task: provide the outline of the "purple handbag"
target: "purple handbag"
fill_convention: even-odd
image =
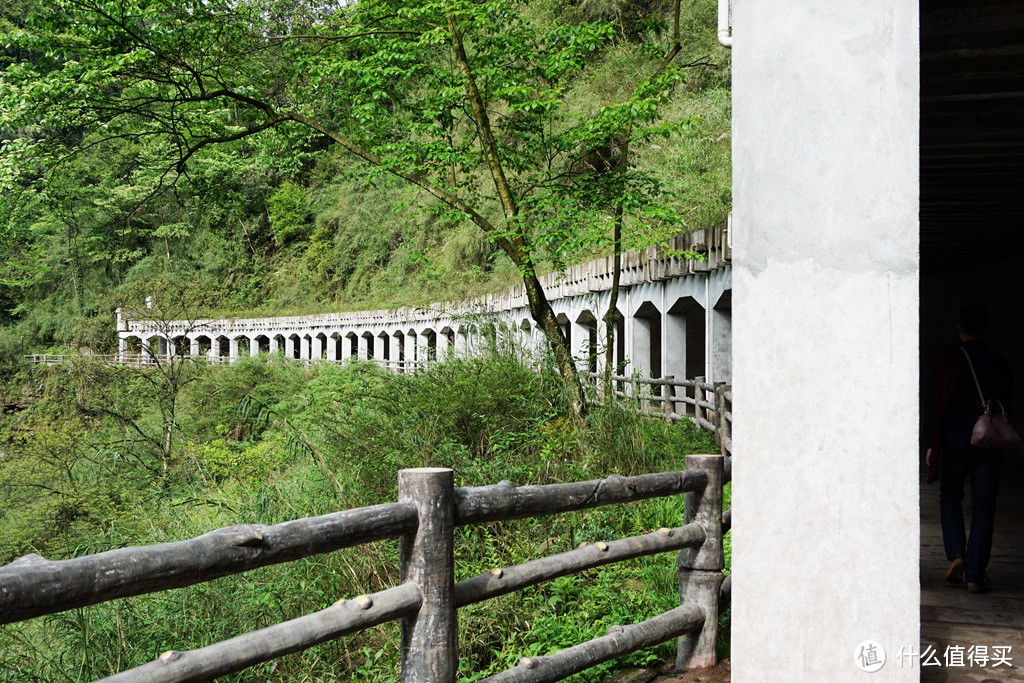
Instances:
[[[971,445],[981,448],[994,449],[1003,449],[1021,444],[1023,440],[1008,419],[1005,409],[998,399],[985,400],[969,355],[965,349],[960,347],[966,358],[985,412],[979,417],[973,428],[970,441]]]

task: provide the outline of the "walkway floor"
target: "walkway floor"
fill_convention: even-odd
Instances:
[[[921,651],[933,646],[940,666],[922,666],[922,681],[1024,681],[1024,454],[1006,454],[1004,462],[1004,474],[997,506],[997,515],[992,556],[987,576],[991,592],[980,595],[968,594],[963,585],[952,586],[943,581],[947,563],[943,549],[938,509],[938,482],[928,486],[922,472],[921,487]],[[1008,653],[1012,666],[995,666],[992,658],[996,647],[1012,647]],[[981,655],[979,648],[986,648],[990,660],[987,666],[971,665],[967,654]],[[963,652],[963,666],[949,666],[957,663],[958,652]],[[969,490],[965,502],[965,511],[970,512]],[[887,653],[890,658],[898,653]]]

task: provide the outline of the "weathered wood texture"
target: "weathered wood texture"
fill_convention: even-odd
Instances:
[[[454,682],[458,661],[458,644],[454,581],[453,529],[454,501],[453,470],[445,468],[418,468],[399,470],[399,502],[415,505],[420,520],[416,533],[403,537],[401,545],[401,579],[418,587],[423,599],[419,611],[404,617],[402,624],[402,681],[406,683]]]
[[[242,525],[216,530],[189,540],[148,546],[124,548],[68,560],[51,561],[34,554],[23,557],[0,569],[0,623],[7,623],[124,597],[185,586],[244,571],[408,533],[416,528],[416,509],[411,504],[391,503],[296,520],[274,525]]]
[[[664,642],[687,632],[699,629],[706,619],[699,607],[692,605],[683,605],[646,621],[632,625],[610,627],[607,635],[561,651],[550,656],[525,658],[515,667],[485,679],[480,683],[544,683],[559,680],[610,659]]]
[[[705,531],[700,525],[692,524],[686,526],[661,530],[648,534],[631,537],[605,543],[589,543],[576,549],[506,568],[497,568],[489,572],[459,582],[455,587],[455,602],[460,607],[479,602],[562,576],[621,561],[681,548],[698,546],[705,541]]]
[[[571,483],[516,487],[508,481],[485,487],[459,488],[455,490],[455,524],[459,526],[550,514],[659,497],[703,489],[707,485],[708,475],[703,471],[692,469],[685,471],[640,475],[631,477],[611,476],[605,479]]]
[[[697,523],[704,527],[708,539],[698,548],[688,548],[680,551],[678,560],[680,595],[683,604],[698,605],[705,614],[718,615],[719,590],[724,579],[724,552],[722,544],[722,488],[724,476],[724,456],[687,456],[687,470],[701,469],[708,474],[708,482],[704,490],[686,493],[686,518],[688,523]],[[716,665],[717,619],[707,619],[700,632],[685,634],[679,638],[676,669],[706,668]]]
[[[240,671],[250,666],[308,648],[323,642],[413,613],[419,608],[421,599],[417,587],[410,583],[352,600],[342,600],[323,610],[195,650],[182,652],[168,651],[155,660],[139,667],[102,679],[101,683],[171,683],[208,681],[230,673]]]
[[[718,611],[721,616],[731,605],[731,575],[728,576],[726,576],[720,587],[719,596]]]

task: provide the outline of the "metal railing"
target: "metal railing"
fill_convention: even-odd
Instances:
[[[560,484],[514,487],[509,481],[482,487],[455,488],[451,469],[425,468],[398,471],[399,501],[267,526],[245,525],[220,529],[189,540],[122,549],[56,562],[31,554],[0,568],[0,623],[8,623],[120,598],[201,583],[223,576],[388,538],[401,538],[400,585],[375,593],[341,600],[320,611],[190,651],[168,651],[148,663],[102,680],[114,683],[206,681],[389,621],[402,619],[402,681],[454,682],[458,662],[457,609],[565,575],[637,557],[677,550],[681,606],[637,624],[611,627],[606,635],[548,656],[523,658],[517,666],[486,679],[493,682],[556,681],[607,660],[678,637],[677,667],[692,668],[714,665],[718,614],[729,598],[728,580],[723,585],[722,488],[725,479],[723,455],[687,456],[687,470]],[[454,582],[454,527],[553,514],[672,495],[686,495],[686,525],[613,541],[584,544],[576,549]]]

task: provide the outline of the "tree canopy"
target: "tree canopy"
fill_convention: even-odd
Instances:
[[[216,162],[218,151],[257,138],[263,150],[262,165],[293,171],[327,147],[341,148],[360,162],[359,173],[374,182],[405,182],[431,199],[424,206],[440,220],[471,222],[512,261],[522,274],[535,320],[545,329],[566,380],[575,381],[571,356],[535,276],[539,262],[560,266],[603,244],[615,248],[658,243],[683,229],[679,200],[666,190],[664,179],[631,163],[631,144],[688,130],[693,119],[660,120],[686,65],[675,60],[683,50],[678,0],[667,17],[656,11],[637,12],[630,28],[640,38],[635,52],[651,65],[622,100],[587,110],[573,107],[566,94],[596,56],[622,40],[622,27],[600,17],[563,23],[538,21],[529,4],[509,0],[412,2],[365,0],[355,3],[199,0],[56,0],[30,15],[24,28],[12,29],[6,39],[23,56],[4,72],[0,126],[5,132],[0,183],[6,191],[36,182],[44,201],[55,202],[53,181],[74,164],[73,158],[110,144],[135,146],[133,200],[142,207],[151,197],[208,182],[203,170]],[[146,236],[167,239],[196,228],[195,220],[157,222]],[[138,226],[121,217],[119,248]],[[285,242],[298,224],[293,205],[291,226],[276,232],[278,242]],[[64,220],[67,243],[75,243],[81,229]]]

